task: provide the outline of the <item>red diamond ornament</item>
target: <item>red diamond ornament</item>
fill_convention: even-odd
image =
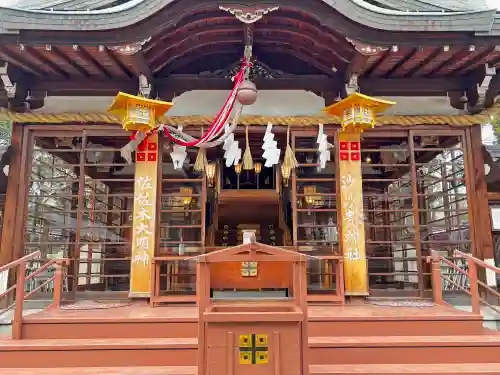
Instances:
[[[342,141],[341,141],[339,145],[341,151],[342,150],[348,150],[349,148],[348,142]]]
[[[349,159],[349,153],[347,152],[340,152],[340,160],[343,161],[348,161]]]
[[[350,149],[352,150],[359,151],[360,149],[360,143],[358,142],[350,142]]]
[[[148,153],[148,161],[155,162],[157,160],[157,156],[156,153]]]
[[[136,155],[136,161],[139,161],[144,162],[146,159],[146,154],[143,152],[137,152]]]

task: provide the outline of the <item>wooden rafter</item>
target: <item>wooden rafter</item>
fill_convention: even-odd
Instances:
[[[437,74],[438,73],[447,66],[453,62],[457,60],[459,60],[465,57],[466,57],[469,52],[467,47],[462,47],[462,48],[454,53],[448,58],[441,62],[438,66],[434,67],[431,71],[424,75],[427,77],[431,77]]]
[[[124,63],[118,58],[114,52],[110,50],[106,47],[105,46],[103,51],[111,62],[115,65],[117,69],[121,71],[126,76],[130,78],[134,77],[134,73],[130,71],[128,67],[124,65]]]
[[[75,53],[77,53],[81,59],[87,63],[87,64],[92,66],[98,71],[106,78],[110,80],[114,79],[110,72],[97,61],[94,56],[93,56],[83,47],[79,47],[75,49]]]
[[[379,54],[379,59],[363,72],[363,76],[366,77],[370,77],[379,66],[381,66],[391,53],[390,49]]]
[[[427,48],[430,52],[426,57],[416,64],[406,72],[403,76],[404,78],[408,78],[413,76],[418,73],[426,66],[438,56],[442,50],[442,48],[440,47],[433,48],[431,47],[427,47]]]
[[[210,48],[201,48],[197,49],[196,53],[187,54],[177,59],[170,64],[163,70],[157,74],[161,76],[170,74],[181,68],[206,57],[215,55],[234,54],[237,58],[241,57],[242,53],[242,48],[238,48],[233,46],[220,46],[212,44],[208,46]]]
[[[482,65],[487,62],[488,57],[495,52],[495,46],[491,46],[483,49],[480,53],[476,54],[472,59],[468,60],[465,67],[465,62],[457,66],[453,67],[447,72],[447,76],[451,76],[464,71],[465,70],[469,70],[476,66]]]
[[[23,52],[25,54],[31,59],[37,61],[41,64],[47,67],[54,73],[58,76],[64,78],[68,78],[69,74],[58,65],[34,48],[26,46]]]
[[[266,47],[260,47],[259,50],[264,52],[271,53],[282,53],[291,55],[300,60],[314,67],[325,74],[331,76],[335,74],[332,66],[327,65],[327,63],[322,61],[322,59],[310,54],[294,49],[292,45],[288,44],[283,44],[273,45],[269,42]],[[258,43],[259,47],[262,43]]]
[[[163,62],[156,66],[153,66],[152,70],[155,73],[159,72],[177,59],[181,58],[190,54],[191,53],[196,53],[197,50],[201,48],[206,48],[210,46],[228,45],[237,46],[243,46],[243,42],[241,38],[229,38],[222,41],[216,41],[218,42],[211,41],[198,44],[194,44],[189,48],[183,51],[185,52],[181,54],[174,52],[170,58],[164,60]]]
[[[36,76],[41,77],[46,74],[38,68],[33,65],[22,57],[18,56],[9,50],[5,47],[0,47],[0,56],[6,61]]]
[[[52,46],[50,51],[47,51],[49,56],[53,57],[57,60],[62,61],[65,66],[75,75],[80,77],[87,78],[91,75],[82,67],[69,57],[62,51],[56,46]]]
[[[417,48],[412,49],[410,53],[408,53],[402,58],[397,61],[384,75],[385,79],[393,76],[397,74],[398,70],[408,61],[409,61],[414,58],[414,57],[419,51],[419,47],[415,47]]]

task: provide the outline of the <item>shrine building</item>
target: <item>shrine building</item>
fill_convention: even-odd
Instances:
[[[481,0],[377,0],[240,1],[222,0],[22,0],[0,11],[0,125],[12,131],[0,161],[1,224],[0,253],[0,333],[4,316],[10,338],[0,338],[0,365],[17,375],[36,370],[42,374],[106,374],[129,369],[135,373],[192,375],[408,373],[446,373],[454,365],[459,374],[500,373],[500,337],[484,319],[500,312],[497,279],[500,273],[495,257],[490,206],[500,202],[500,192],[491,192],[496,168],[483,147],[481,129],[499,110],[495,100],[500,91],[500,16]]]

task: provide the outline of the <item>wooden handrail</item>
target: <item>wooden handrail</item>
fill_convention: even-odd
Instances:
[[[481,260],[477,258],[475,258],[468,254],[462,252],[458,250],[454,250],[454,255],[457,257],[469,259],[473,261],[478,265],[482,266],[496,273],[500,274],[500,268],[498,268],[489,264],[488,264]]]
[[[24,263],[33,259],[37,257],[41,256],[41,251],[36,251],[32,253],[14,261],[7,264],[3,266],[0,266],[0,272],[2,272],[9,269],[19,265],[19,264]]]
[[[443,298],[442,283],[442,278],[453,283],[450,279],[441,274],[441,262],[444,262],[448,267],[452,267],[468,277],[469,281],[469,290],[459,287],[462,291],[471,296],[472,313],[481,314],[480,304],[482,303],[488,306],[495,311],[500,312],[500,307],[492,305],[480,297],[479,288],[479,284],[488,291],[494,294],[498,297],[500,294],[492,288],[478,279],[477,270],[477,266],[481,266],[494,272],[500,274],[500,269],[470,255],[457,250],[454,251],[454,257],[466,259],[467,263],[467,271],[461,269],[448,259],[439,254],[438,252],[433,250],[427,260],[428,263],[432,263],[432,269],[431,273],[433,288],[433,297],[436,304],[446,304]]]
[[[63,278],[63,267],[70,262],[66,259],[57,259],[50,260],[26,277],[26,267],[27,263],[41,255],[41,251],[36,251],[32,253],[1,267],[0,271],[5,271],[17,267],[17,273],[16,284],[12,286],[0,295],[0,298],[7,296],[11,292],[15,290],[15,301],[8,309],[14,306],[14,317],[12,323],[12,339],[22,339],[22,334],[23,312],[24,300],[50,283],[54,281],[54,290],[52,307],[58,308],[61,302]],[[52,265],[55,265],[55,275],[47,279],[43,283],[27,293],[25,293],[25,282],[31,280]]]

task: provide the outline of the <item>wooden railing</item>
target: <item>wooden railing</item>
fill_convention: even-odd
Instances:
[[[53,301],[50,307],[59,307],[61,302],[62,294],[62,287],[64,275],[63,267],[67,264],[66,259],[54,259],[49,261],[32,273],[26,275],[27,264],[31,261],[41,256],[41,251],[36,251],[8,264],[0,267],[0,272],[10,271],[14,271],[16,275],[16,283],[9,287],[7,282],[7,289],[0,294],[0,299],[8,297],[10,293],[15,291],[14,302],[2,311],[7,311],[14,307],[14,315],[12,323],[12,339],[22,339],[22,334],[23,310],[25,300],[48,285],[52,282],[54,283]],[[25,289],[25,283],[37,277],[51,266],[55,266],[55,274],[36,287],[26,292]]]
[[[465,259],[467,267],[464,269],[458,266],[452,261],[439,254],[437,251],[433,251],[431,256],[427,257],[427,262],[432,264],[432,275],[433,297],[436,304],[446,304],[443,297],[443,288],[442,281],[444,280],[448,283],[455,286],[457,289],[462,291],[471,297],[472,312],[480,315],[480,307],[481,303],[489,307],[496,312],[500,312],[500,307],[491,304],[488,300],[488,293],[492,294],[499,302],[500,298],[500,293],[482,281],[478,279],[478,266],[482,267],[486,270],[490,270],[496,274],[500,274],[500,268],[488,264],[468,254],[456,250],[454,253],[454,258],[458,258]],[[458,283],[442,273],[441,268],[442,263],[457,273],[463,275],[467,278],[469,287],[467,289],[467,284],[462,283]],[[483,287],[483,293],[480,293],[480,287]]]

